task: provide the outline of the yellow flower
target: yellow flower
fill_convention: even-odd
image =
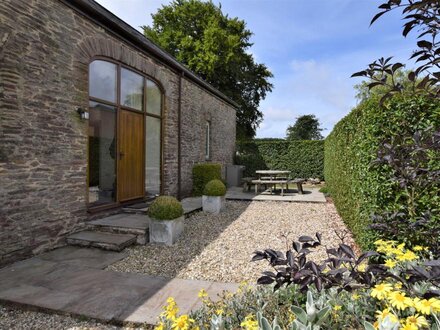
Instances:
[[[362,272],[366,272],[365,271],[367,267],[367,264],[363,263],[364,264],[360,264],[358,267],[358,271]]]
[[[289,323],[292,323],[296,318],[296,316],[293,312],[289,310]]]
[[[184,314],[179,317],[173,322],[172,329],[181,330],[188,330],[190,326],[191,323],[194,323],[194,320],[190,319],[188,315]]]
[[[381,284],[374,285],[376,286],[371,290],[371,294],[370,295],[374,298],[379,299],[377,300],[382,300],[387,297],[387,294],[392,291],[392,286],[388,283],[381,283]]]
[[[250,313],[249,315],[245,317],[245,320],[239,325],[242,327],[246,330],[258,330],[258,323]]]
[[[360,299],[361,296],[359,294],[355,293],[352,295],[353,300],[357,300]]]
[[[408,324],[412,324],[417,326],[418,327],[428,327],[429,325],[425,317],[423,316],[419,316],[419,314],[415,314],[417,315],[414,315],[407,317],[406,322]]]
[[[156,325],[155,330],[164,330],[164,326],[163,322],[160,322]]]
[[[174,298],[170,297],[167,300],[168,305],[167,305],[163,307],[164,311],[161,315],[168,319],[173,320],[175,319],[177,314],[179,310],[175,301]]]
[[[198,294],[198,297],[202,299],[206,297],[208,297],[208,293],[203,289],[201,289]]]
[[[404,325],[400,327],[400,330],[418,330],[418,327],[416,325],[408,323],[405,323]]]
[[[400,261],[410,261],[414,260],[418,258],[416,254],[414,252],[410,251],[406,251],[405,253],[401,255],[397,255],[396,259]]]
[[[220,308],[221,309],[217,309],[216,312],[217,315],[220,315],[224,313],[224,310]]]
[[[387,308],[382,311],[376,311],[376,316],[379,321],[382,321],[388,316],[391,322],[395,323],[398,322],[398,318],[393,314],[391,313],[389,308]]]
[[[417,246],[414,246],[413,250],[416,251],[422,251],[426,248],[424,247],[419,245],[415,245]]]
[[[389,268],[394,268],[396,266],[397,262],[391,259],[387,259],[385,262],[385,266]]]
[[[397,282],[399,283],[395,283],[394,288],[398,290],[399,289],[401,289],[403,285],[401,284],[403,283]]]
[[[336,305],[332,308],[336,311],[343,309],[342,308],[342,306],[340,305]]]
[[[397,291],[393,291],[395,292],[391,292],[388,296],[388,299],[392,306],[398,308],[396,309],[404,310],[408,307],[411,307],[413,304],[411,299],[407,297],[406,297],[404,292]]]
[[[404,249],[405,245],[405,243],[402,243],[400,244],[396,247],[397,249],[402,251]]]
[[[430,315],[433,311],[435,312],[439,312],[440,310],[440,300],[435,298],[430,298],[429,300],[425,299],[421,300],[419,298],[415,298],[413,304],[416,310],[421,313],[426,315]]]

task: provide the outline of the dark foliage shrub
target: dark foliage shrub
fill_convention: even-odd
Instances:
[[[256,170],[272,169],[277,170],[290,170],[292,178],[315,178],[324,179],[324,141],[307,141],[301,140],[289,141],[277,139],[258,139],[250,141],[243,141],[237,142],[237,148],[238,154],[235,160],[236,164],[246,166],[244,175],[248,177],[254,177]]]
[[[152,218],[159,220],[172,220],[181,217],[183,214],[183,208],[180,202],[175,198],[171,196],[159,196],[150,206],[148,210],[148,215]]]
[[[319,293],[322,289],[336,288],[340,291],[351,291],[363,288],[370,288],[389,279],[396,280],[411,291],[410,284],[421,283],[428,283],[422,297],[427,299],[440,296],[440,260],[428,260],[421,264],[410,267],[406,267],[398,274],[390,268],[380,262],[384,256],[374,251],[367,251],[357,257],[350,246],[341,243],[338,248],[326,248],[328,258],[319,264],[307,259],[312,250],[321,246],[321,235],[316,232],[316,237],[304,236],[299,237],[298,241],[293,241],[290,249],[285,253],[269,249],[254,252],[253,261],[267,260],[272,270],[263,272],[263,276],[258,279],[257,284],[274,284],[275,291],[284,286],[297,284],[302,292],[308,291],[310,286],[314,286]],[[392,247],[393,242],[389,241],[389,245],[384,249],[397,250],[405,255],[402,249]],[[387,242],[378,242],[382,249]],[[414,294],[420,294],[420,290],[414,289]],[[418,258],[414,253],[413,259]]]
[[[216,179],[207,183],[203,192],[203,195],[210,196],[224,196],[226,193],[226,187],[224,183],[220,180]]]
[[[192,172],[193,176],[193,196],[201,196],[206,185],[209,181],[216,179],[221,180],[221,164],[215,163],[200,163],[202,164],[197,164],[193,166]]]

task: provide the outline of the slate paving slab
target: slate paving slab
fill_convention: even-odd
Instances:
[[[202,208],[202,198],[200,197],[187,197],[189,198],[185,198],[181,201],[184,212],[185,215],[193,212]]]
[[[238,286],[234,284],[216,283],[203,281],[176,279],[170,279],[139,274],[114,272],[101,269],[115,261],[123,258],[125,254],[95,249],[75,247],[65,247],[8,266],[0,270],[0,302],[52,310],[52,311],[89,317],[104,321],[132,322],[154,324],[166,303],[166,299],[171,296],[175,298],[182,313],[187,313],[198,306],[198,293],[203,287],[214,300],[216,295],[224,290],[235,291]]]
[[[134,214],[120,213],[100,219],[89,222],[88,224],[96,226],[126,228],[132,229],[147,230],[149,225],[149,220],[148,216],[141,214]]]
[[[290,189],[281,196],[279,192],[271,194],[268,190],[261,192],[257,195],[253,192],[244,192],[241,187],[232,187],[227,190],[226,196],[225,196],[227,200],[234,200],[257,201],[271,201],[294,202],[323,203],[327,202],[324,193],[319,192],[319,188],[314,188],[304,187],[304,194],[299,194],[296,190]]]

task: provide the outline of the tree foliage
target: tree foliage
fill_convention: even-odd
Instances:
[[[311,114],[312,115],[303,115],[296,118],[294,125],[288,127],[286,132],[287,136],[286,139],[291,140],[319,140],[324,139],[320,132],[322,131],[319,121],[316,116]]]
[[[388,93],[389,89],[386,85],[380,85],[373,88],[369,88],[371,81],[364,80],[358,84],[357,83],[354,87],[356,91],[356,98],[360,103],[364,102],[374,96],[378,96],[383,97]],[[400,69],[395,73],[393,78],[388,73],[386,77],[387,81],[387,85],[391,84],[394,78],[394,81],[402,86],[402,93],[410,94],[412,92],[413,84],[408,78],[409,71]],[[422,79],[417,79],[419,83]]]
[[[415,59],[419,66],[413,71],[409,71],[407,75],[408,80],[412,83],[411,90],[413,94],[427,94],[434,97],[440,97],[440,42],[437,37],[440,33],[440,1],[436,0],[388,0],[379,6],[380,11],[372,18],[371,25],[383,15],[399,8],[402,9],[403,20],[405,20],[402,33],[404,37],[414,30],[418,31],[417,41],[417,48],[409,59]],[[385,58],[383,57],[368,65],[367,69],[353,74],[352,77],[367,77],[370,81],[368,85],[369,89],[379,86],[385,87],[387,91],[382,98],[382,102],[396,93],[401,93],[405,88],[396,77],[404,66],[402,63],[391,63],[392,57]]]
[[[239,105],[237,116],[237,137],[242,138],[252,138],[255,134],[256,129],[262,120],[263,114],[258,108],[260,103],[272,89],[272,84],[268,81],[273,75],[264,64],[256,63],[248,49],[253,45],[250,41],[252,32],[246,28],[245,22],[237,18],[230,18],[222,12],[221,6],[217,6],[211,2],[203,2],[199,0],[174,0],[171,4],[163,6],[157,13],[152,15],[153,23],[151,27],[143,26],[145,35],[187,66],[193,71],[233,100]]]

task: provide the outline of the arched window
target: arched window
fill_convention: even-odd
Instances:
[[[155,195],[160,193],[161,189],[162,143],[161,138],[163,95],[158,85],[148,77],[136,71],[117,63],[105,60],[97,59],[90,63],[89,70],[89,153],[88,174],[89,196],[88,200],[91,206],[127,201],[142,198],[146,195]]]

